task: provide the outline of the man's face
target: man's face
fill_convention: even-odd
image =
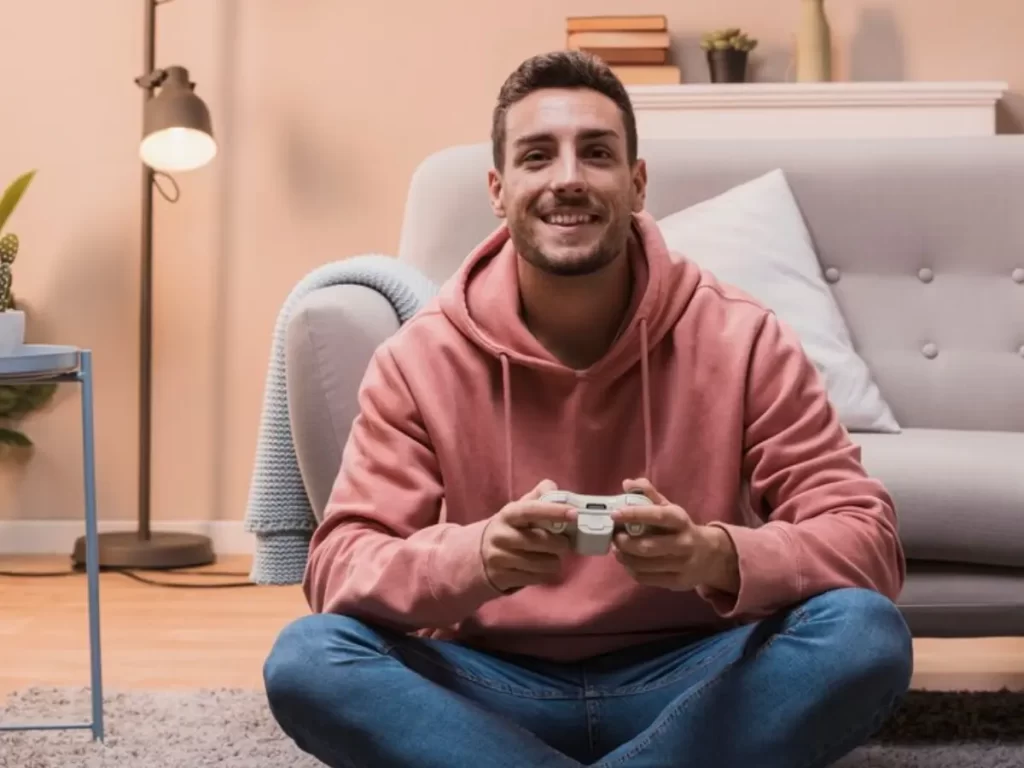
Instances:
[[[506,114],[506,136],[504,168],[491,170],[489,180],[492,209],[507,221],[512,241],[521,257],[540,270],[561,276],[584,275],[600,270],[625,251],[632,213],[643,209],[646,178],[644,162],[629,165],[623,120],[616,104],[603,94],[587,89],[548,89],[536,91],[510,107]]]

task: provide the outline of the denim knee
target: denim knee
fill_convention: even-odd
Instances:
[[[808,601],[807,608],[836,627],[834,657],[852,680],[879,686],[891,694],[902,695],[909,688],[913,671],[913,650],[911,633],[898,607],[884,595],[870,589],[849,588],[830,591]]]
[[[292,708],[317,697],[317,690],[325,681],[324,668],[336,665],[339,661],[362,657],[370,658],[387,652],[388,647],[374,629],[354,618],[335,614],[323,613],[304,616],[289,623],[278,635],[264,663],[263,675],[266,692],[272,706]]]

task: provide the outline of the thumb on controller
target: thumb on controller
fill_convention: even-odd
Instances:
[[[533,489],[523,496],[521,500],[526,501],[532,501],[540,499],[542,495],[551,491],[557,490],[557,484],[553,481],[549,479],[544,479],[537,484]]]

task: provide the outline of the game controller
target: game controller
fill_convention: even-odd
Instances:
[[[581,555],[601,555],[608,553],[614,533],[623,529],[630,536],[643,536],[648,527],[639,523],[618,524],[613,521],[612,514],[615,510],[631,506],[649,506],[653,503],[643,494],[637,491],[616,495],[587,495],[566,491],[550,491],[541,497],[540,502],[566,504],[576,509],[575,521],[544,521],[537,526],[555,534],[566,534],[572,543],[574,552]]]

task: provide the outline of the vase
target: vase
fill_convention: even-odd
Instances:
[[[23,310],[7,310],[0,313],[0,356],[9,356],[17,353],[24,344],[25,328],[25,315]]]
[[[706,51],[711,83],[741,83],[746,81],[748,52],[734,49]]]
[[[800,24],[797,37],[797,61],[796,78],[798,82],[814,82],[829,81],[831,77],[831,33],[824,6],[824,0],[801,0]]]

